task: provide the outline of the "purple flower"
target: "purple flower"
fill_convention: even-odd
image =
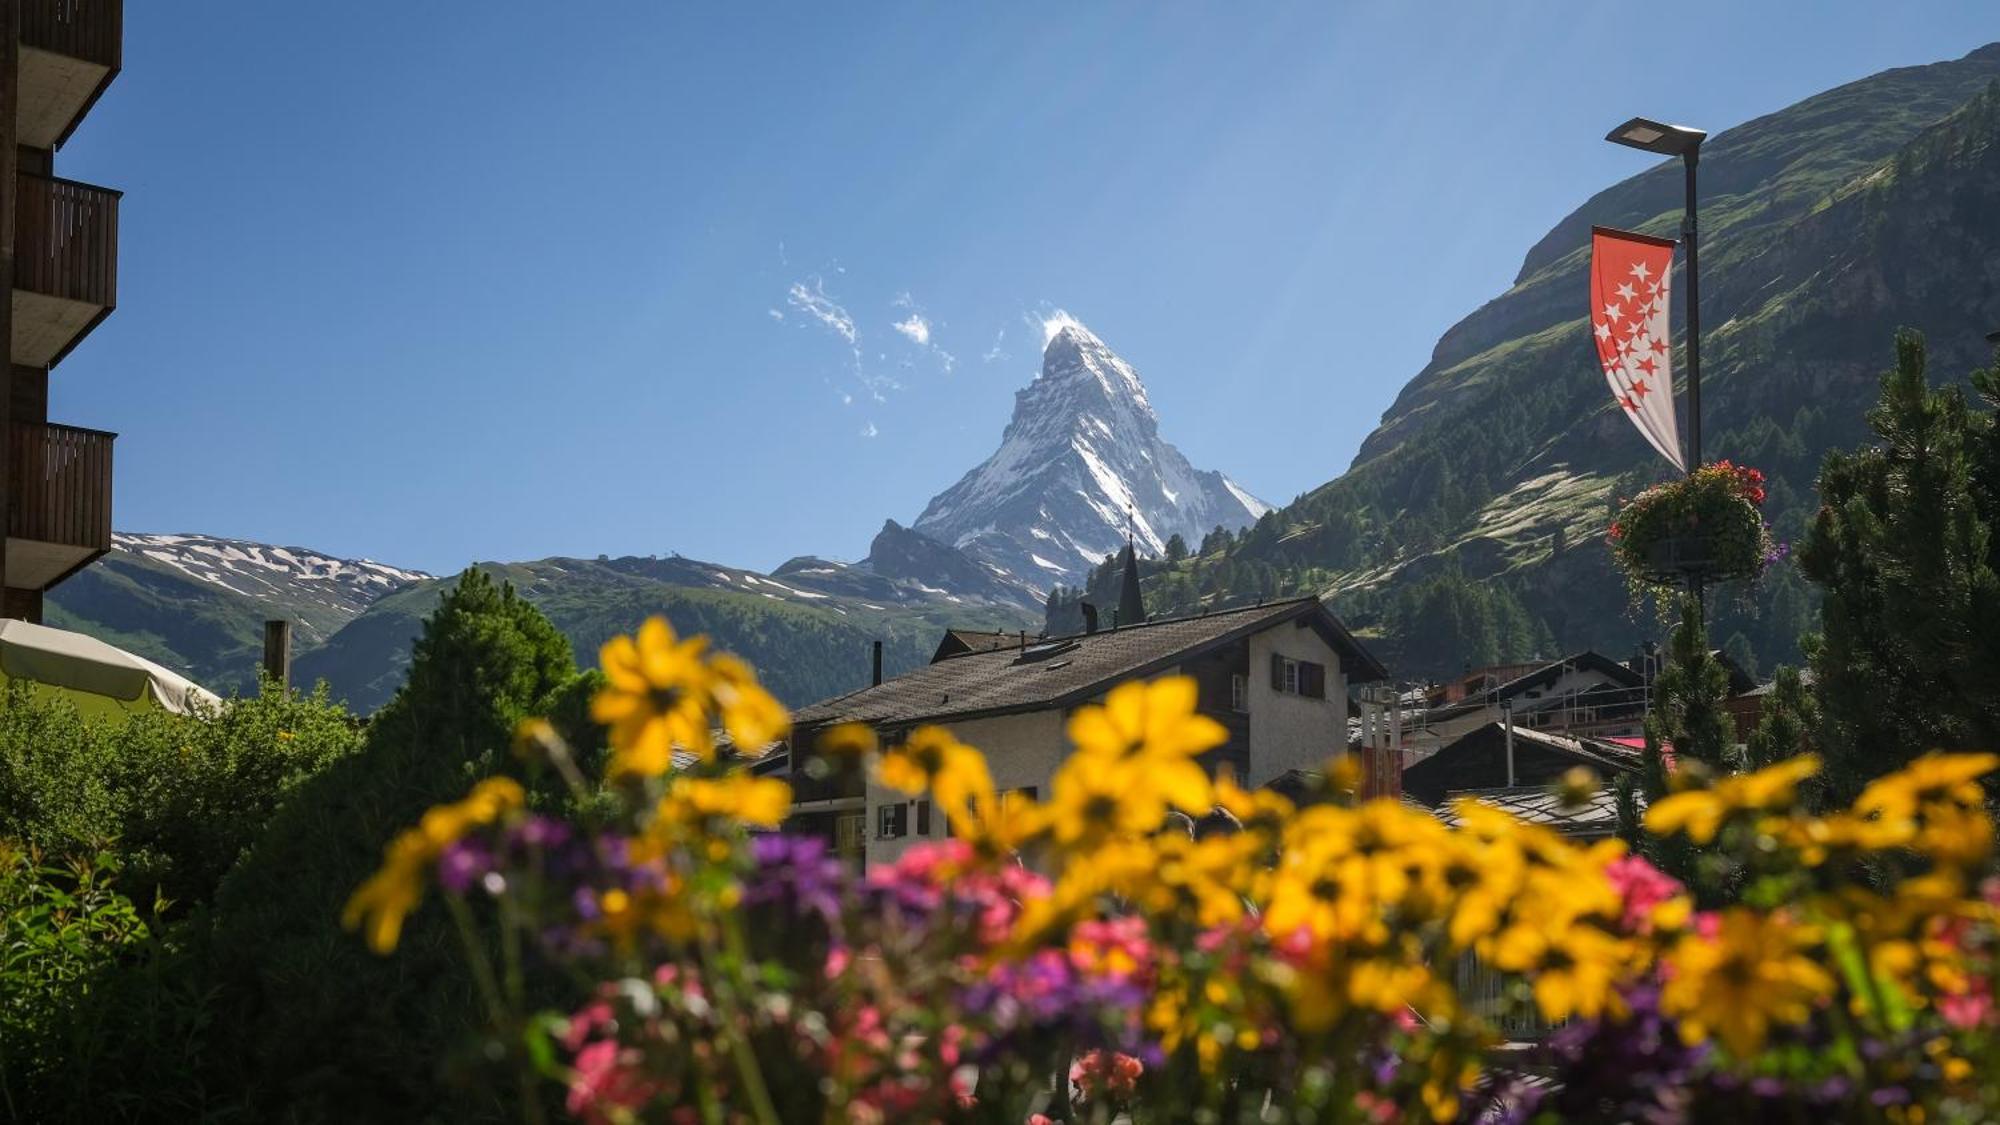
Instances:
[[[774,834],[758,834],[750,843],[756,869],[744,885],[744,905],[778,905],[799,913],[819,915],[831,931],[839,931],[842,903],[849,882],[846,867],[838,857],[828,854],[825,842],[817,837]]]
[[[437,862],[437,875],[440,885],[453,894],[463,894],[494,869],[494,856],[484,842],[476,839],[460,839],[447,846]]]
[[[571,840],[573,832],[566,822],[542,815],[533,815],[512,828],[514,842],[528,848],[546,850],[560,848]]]

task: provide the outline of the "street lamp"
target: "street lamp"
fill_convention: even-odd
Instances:
[[[1691,473],[1702,464],[1700,378],[1700,336],[1697,233],[1697,168],[1700,146],[1708,134],[1703,130],[1635,117],[1607,133],[1606,140],[1657,155],[1682,158],[1685,171],[1685,197],[1682,230],[1687,262],[1688,438],[1687,472]]]

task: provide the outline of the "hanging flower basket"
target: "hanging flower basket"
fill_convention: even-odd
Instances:
[[[1629,581],[1640,587],[1682,586],[1693,580],[1708,582],[1754,579],[1785,552],[1774,541],[1759,508],[1765,497],[1762,472],[1723,461],[1701,467],[1688,477],[1651,487],[1623,504],[1607,536],[1614,559]]]

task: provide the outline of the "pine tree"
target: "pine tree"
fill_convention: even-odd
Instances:
[[[1174,533],[1168,540],[1165,546],[1165,552],[1166,560],[1170,563],[1179,563],[1188,557],[1188,547],[1184,538],[1178,533]]]
[[[1728,692],[1728,673],[1709,648],[1699,603],[1690,595],[1681,601],[1681,620],[1669,638],[1667,661],[1652,684],[1652,700],[1644,725],[1645,743],[1639,775],[1620,777],[1615,792],[1620,822],[1619,833],[1632,846],[1667,873],[1695,886],[1699,854],[1680,837],[1662,840],[1647,836],[1641,829],[1640,795],[1649,806],[1669,793],[1672,773],[1713,776],[1733,771],[1740,764],[1734,750],[1732,718],[1723,706]],[[1667,753],[1671,748],[1673,768],[1669,771]]]
[[[1881,398],[1867,419],[1880,444],[1827,456],[1820,477],[1821,506],[1798,556],[1802,571],[1823,590],[1823,634],[1808,645],[1823,717],[1817,740],[1825,757],[1829,799],[1847,800],[1870,778],[1892,770],[1927,750],[2000,747],[2000,575],[1996,575],[1993,528],[2000,502],[2000,445],[1995,436],[1994,406],[2000,399],[2000,369],[1974,371],[1971,381],[1984,406],[1974,410],[1959,387],[1931,388],[1923,338],[1907,329],[1896,336],[1896,366],[1883,376]]]
[[[1746,750],[1747,766],[1759,769],[1812,750],[1811,737],[1819,719],[1817,701],[1796,668],[1779,667],[1758,726],[1748,737]]]

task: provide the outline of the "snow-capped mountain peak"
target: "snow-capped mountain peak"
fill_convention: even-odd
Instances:
[[[304,548],[267,545],[251,541],[188,533],[117,533],[113,535],[113,549],[139,556],[202,583],[218,586],[286,610],[296,620],[306,640],[311,640],[355,615],[387,593],[433,577],[423,572],[403,569],[365,559],[345,559]]]
[[[1269,508],[1218,472],[1197,470],[1159,434],[1159,421],[1137,371],[1083,324],[1067,315],[1051,322],[1039,375],[1020,392],[998,451],[927,506],[913,528],[1039,588],[1081,581],[1089,569],[1131,537],[1142,553],[1159,555],[1176,533],[1192,546],[1217,525],[1240,529]]]

